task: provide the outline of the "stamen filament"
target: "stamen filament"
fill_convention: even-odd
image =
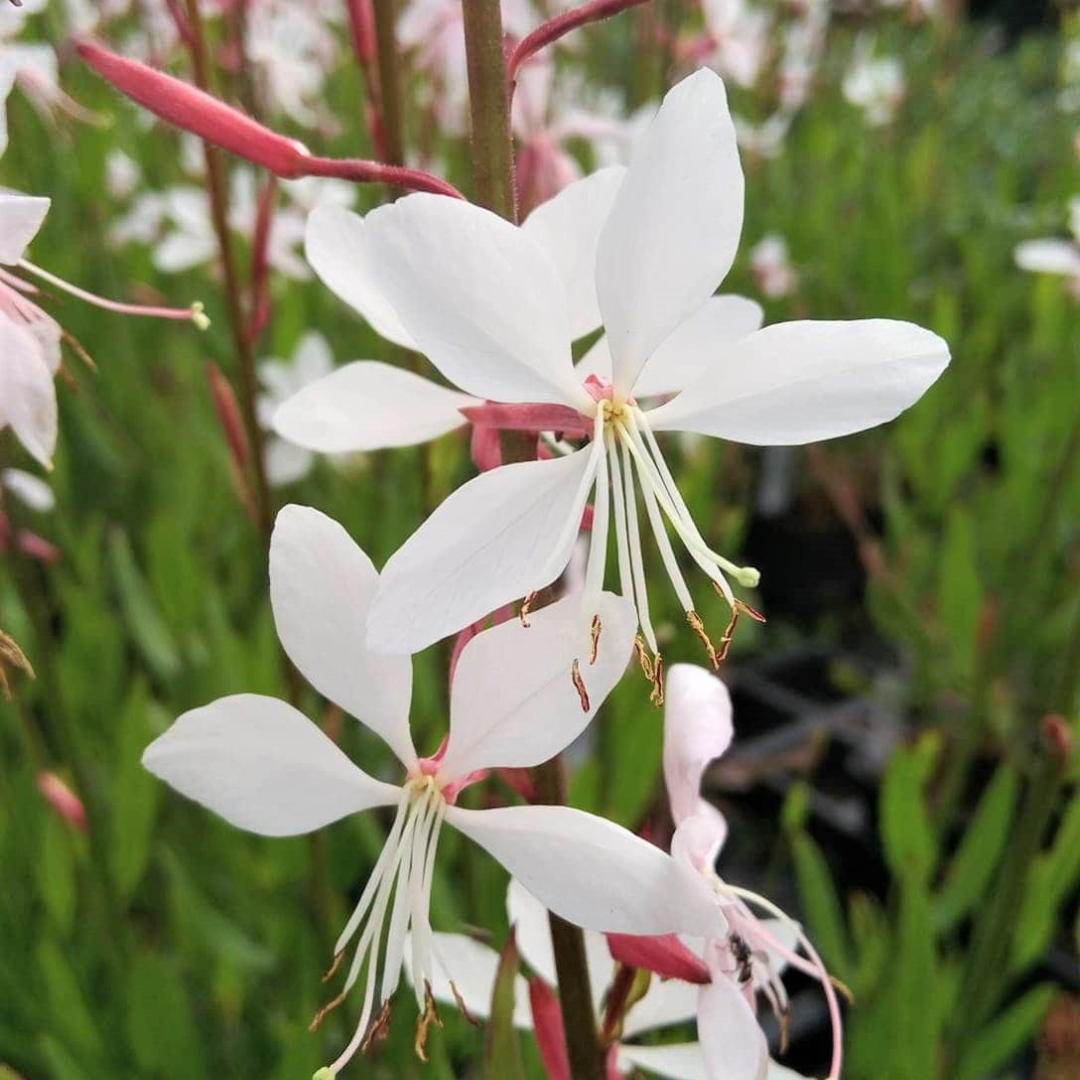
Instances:
[[[633,584],[629,553],[625,507],[622,493],[623,489],[623,479],[617,446],[613,435],[605,434],[605,438],[608,443],[607,454],[610,460],[611,492],[615,520],[621,594],[633,601]]]
[[[611,496],[606,453],[600,453],[597,464],[596,483],[594,491],[594,510],[593,525],[585,576],[585,595],[588,600],[598,596],[603,590],[605,568],[607,555]]]
[[[659,652],[656,638],[650,618],[636,504],[632,478],[632,466],[630,461],[626,442],[622,440],[621,444],[624,485],[623,498],[626,510],[630,558],[633,577],[640,628],[654,656]]]

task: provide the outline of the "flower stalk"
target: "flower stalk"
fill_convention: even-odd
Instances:
[[[378,75],[379,127],[381,138],[381,158],[388,165],[398,167],[404,165],[404,127],[402,85],[396,37],[397,0],[373,0],[374,23],[377,71]]]

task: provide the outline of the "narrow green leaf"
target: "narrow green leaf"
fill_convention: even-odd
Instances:
[[[520,955],[512,932],[500,955],[487,1030],[484,1057],[484,1075],[487,1080],[525,1080],[525,1073],[518,1036],[514,1026],[516,982],[520,961]]]
[[[940,560],[937,602],[944,638],[951,650],[956,675],[967,684],[973,676],[978,646],[978,628],[983,592],[978,572],[977,553],[974,522],[970,512],[956,507],[949,516]]]
[[[791,835],[792,848],[800,898],[806,913],[810,932],[816,947],[825,961],[840,978],[849,979],[852,968],[850,953],[841,905],[827,862],[815,841],[805,831],[798,831]]]
[[[962,1059],[955,1080],[978,1080],[997,1073],[1014,1056],[1030,1044],[1055,998],[1062,992],[1054,985],[1044,984],[1031,989],[984,1028],[974,1040]]]
[[[883,781],[880,797],[880,832],[886,860],[895,877],[905,881],[927,882],[935,863],[935,840],[925,807],[923,789],[932,757],[924,743],[913,749],[900,749],[894,754]]]
[[[65,937],[71,932],[76,906],[76,888],[74,854],[71,837],[64,832],[69,826],[49,812],[43,820],[38,856],[35,864],[38,887],[47,911],[57,927]]]

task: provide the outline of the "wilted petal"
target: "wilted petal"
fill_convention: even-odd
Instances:
[[[575,377],[572,367],[567,293],[550,255],[522,230],[489,211],[463,201],[415,193],[369,214],[367,222],[371,256],[379,268],[381,288],[420,350],[457,386],[481,398],[509,402],[553,402],[588,407],[592,402]]]
[[[1080,275],[1080,249],[1076,244],[1058,239],[1031,240],[1020,244],[1016,247],[1014,255],[1017,265],[1026,271],[1070,275]]]
[[[766,1080],[769,1062],[766,1040],[754,1014],[737,984],[727,977],[718,976],[711,985],[701,988],[698,1015],[698,1034],[708,1077],[722,1077],[726,1080]]]
[[[279,511],[271,541],[270,556],[271,600],[279,639],[292,661],[317,691],[364,723],[387,742],[407,768],[417,762],[408,724],[412,679],[411,659],[372,653],[365,642],[369,608],[379,582],[371,561],[339,524],[314,509],[290,504]]]
[[[707,765],[727,751],[733,736],[731,699],[725,684],[710,672],[696,665],[676,664],[669,671],[666,686],[663,767],[673,819],[677,825],[698,810],[701,779]]]
[[[0,192],[0,264],[13,265],[19,262],[27,246],[39,230],[50,207],[50,199],[16,193]]]
[[[352,212],[338,207],[322,206],[314,209],[308,216],[305,237],[305,256],[322,282],[363,317],[381,337],[406,348],[415,349],[416,345],[403,327],[397,314],[378,286],[379,276],[370,261],[367,227],[364,219]]]
[[[601,317],[596,294],[595,273],[597,246],[601,229],[609,214],[626,170],[618,165],[598,171],[569,185],[552,198],[535,209],[522,224],[522,230],[547,251],[563,280],[570,306],[569,316],[570,336],[574,340],[600,327]]]
[[[184,714],[145,750],[142,760],[148,770],[187,797],[203,805],[240,828],[267,836],[297,835],[311,831],[350,814],[370,808],[397,803],[401,789],[372,778],[356,767],[318,727],[284,701],[259,695],[243,694],[227,697]]]
[[[410,372],[377,361],[359,361],[347,365],[306,386],[280,405],[272,417],[276,433],[293,443],[324,453],[351,452],[413,445],[425,442],[463,425],[466,421],[459,409],[479,404],[477,399],[443,387]]]
[[[57,437],[57,406],[54,382],[38,341],[28,330],[0,317],[0,427],[9,424],[28,453],[49,469]]]
[[[673,1080],[727,1080],[727,1073],[708,1074],[699,1043],[684,1043],[658,1046],[645,1046],[619,1045],[618,1060],[620,1068],[627,1071],[635,1067],[653,1075]]]
[[[415,652],[479,620],[503,604],[550,584],[568,563],[584,506],[595,476],[596,462],[591,447],[565,457],[502,466],[480,475],[452,493],[386,564],[369,618],[370,648],[388,652]]]
[[[713,294],[734,261],[742,225],[744,186],[735,137],[723,83],[715,73],[704,68],[680,82],[668,94],[635,153],[600,238],[597,259],[597,292],[615,366],[615,386],[628,392],[651,353]]]
[[[520,806],[476,811],[454,806],[449,809],[446,820],[483,847],[549,910],[584,929],[624,933],[655,934],[686,932],[711,937],[719,932],[719,913],[712,892],[701,877],[686,870],[654,846],[606,819],[567,806]]]
[[[653,353],[642,370],[633,388],[634,396],[641,398],[676,393],[689,385],[734,342],[760,329],[763,319],[762,307],[754,301],[735,295],[725,295],[710,298],[692,315],[675,329]]]
[[[468,643],[458,661],[451,693],[450,741],[439,772],[448,777],[460,777],[489,766],[532,767],[553,758],[582,732],[627,667],[638,623],[633,604],[609,592],[585,603],[582,595],[572,595],[530,614],[528,628],[515,619],[479,634]],[[585,710],[571,675],[575,659],[589,699]],[[590,661],[593,616],[600,624],[595,664]]]
[[[769,326],[735,343],[690,386],[670,402],[647,414],[652,429],[692,431],[756,445],[795,445],[846,435],[890,421],[921,397],[950,362],[948,346],[938,335],[908,322],[876,319],[845,322],[790,322]]]

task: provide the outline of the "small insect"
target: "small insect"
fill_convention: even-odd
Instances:
[[[744,938],[737,934],[733,933],[729,935],[730,948],[738,966],[738,975],[740,983],[744,985],[752,980],[753,976],[752,965],[752,950]]]

